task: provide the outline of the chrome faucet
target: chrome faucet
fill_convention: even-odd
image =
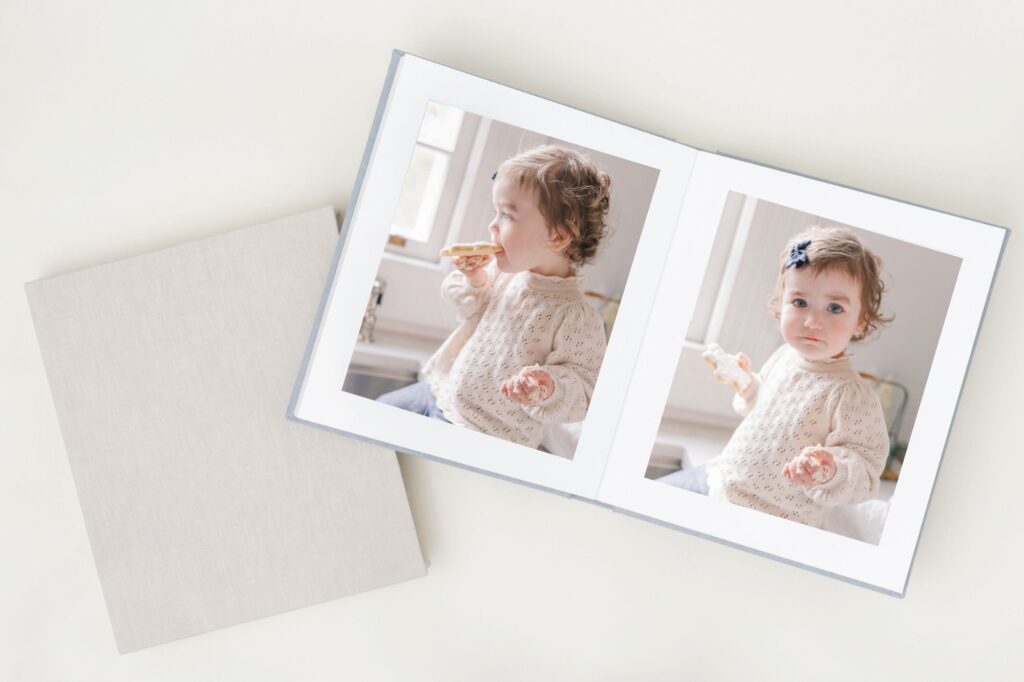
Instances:
[[[364,313],[359,332],[358,340],[362,342],[373,343],[375,340],[374,333],[374,329],[377,319],[376,311],[378,306],[381,304],[385,287],[385,281],[379,278],[374,281],[370,294],[368,303]]]

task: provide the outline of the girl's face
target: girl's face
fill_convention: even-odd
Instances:
[[[552,235],[536,202],[535,192],[521,187],[509,176],[502,176],[493,184],[492,193],[496,214],[488,229],[492,241],[504,248],[504,252],[496,254],[496,265],[502,272],[513,273],[529,270],[539,274],[565,277],[572,274],[571,263],[562,253],[569,240],[565,236],[558,234]]]
[[[822,360],[835,357],[843,353],[852,338],[863,332],[864,324],[861,314],[861,288],[859,283],[842,270],[831,269],[815,273],[808,267],[800,268],[792,267],[785,272],[781,314],[781,331],[786,343],[809,360]]]

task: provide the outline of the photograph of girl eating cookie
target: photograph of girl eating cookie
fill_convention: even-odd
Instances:
[[[736,285],[775,278],[771,286],[762,288],[769,308],[761,323],[747,317],[747,308],[730,311],[726,302],[701,331],[691,327],[688,337],[704,336],[702,347],[684,349],[677,381],[690,382],[691,401],[670,399],[659,435],[662,444],[674,443],[680,469],[666,474],[665,448],[653,459],[647,476],[681,489],[807,525],[877,543],[918,403],[908,409],[908,401],[920,396],[959,265],[958,259],[745,197],[747,223],[734,233],[756,246],[767,246],[795,224],[811,225],[785,236],[769,266],[759,263],[752,274],[737,268],[716,278],[733,279],[728,296],[749,295]],[[923,289],[945,291],[945,304],[932,304],[926,314],[914,309],[915,295]],[[739,423],[730,429],[722,410],[712,414],[704,397],[719,405],[726,401]],[[917,327],[900,328],[905,313]],[[751,233],[760,217],[765,232]],[[698,353],[703,366],[692,362]]]
[[[479,162],[462,186],[487,203],[486,219],[474,224],[449,226],[444,246],[434,253],[444,277],[434,285],[434,292],[408,290],[405,295],[438,314],[451,315],[455,324],[433,343],[424,339],[415,381],[373,397],[379,402],[570,459],[594,392],[614,318],[657,175],[656,171],[512,128],[512,136],[497,121],[488,121],[485,140],[495,137],[507,150],[511,137],[520,149],[488,167]],[[382,264],[387,287],[376,316],[386,316],[388,302],[396,300],[395,283],[399,262]],[[609,171],[617,168],[635,171],[632,179],[623,183],[623,207],[618,207],[619,187]],[[405,325],[406,346],[422,328]],[[605,259],[606,245],[615,239],[615,256]]]
[[[441,254],[451,257],[454,270],[444,279],[440,295],[455,307],[460,324],[423,368],[424,381],[379,397],[378,401],[459,424],[534,448],[540,443],[544,424],[583,421],[607,345],[602,317],[585,299],[577,268],[593,258],[607,229],[605,221],[610,201],[611,178],[580,154],[565,147],[547,144],[527,151],[503,162],[495,174],[493,188],[494,217],[487,229],[492,241],[446,248]]]

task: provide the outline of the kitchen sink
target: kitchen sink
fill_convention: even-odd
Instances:
[[[413,384],[417,381],[417,374],[410,370],[395,370],[384,368],[368,366],[352,363],[343,383],[343,391],[376,400],[382,394]]]

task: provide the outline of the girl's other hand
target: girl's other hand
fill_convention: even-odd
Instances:
[[[524,367],[520,373],[504,382],[499,389],[503,396],[521,405],[526,405],[546,400],[554,391],[554,381],[550,374],[538,367]]]
[[[836,475],[836,465],[833,457],[829,451],[821,448],[815,449],[808,448],[785,465],[783,469],[783,475],[789,480],[801,486],[808,487],[824,484],[831,480]]]

